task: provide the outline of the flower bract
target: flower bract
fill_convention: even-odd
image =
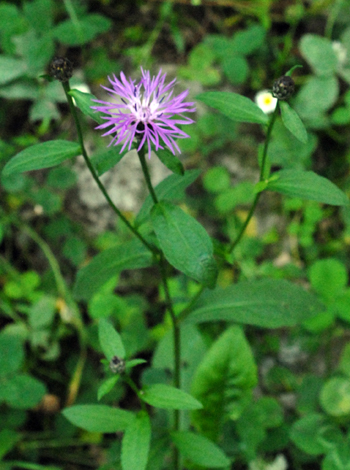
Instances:
[[[104,114],[101,118],[106,121],[95,129],[109,129],[102,136],[112,135],[111,145],[117,145],[122,144],[121,153],[126,147],[130,150],[135,137],[138,143],[138,151],[147,143],[150,158],[152,143],[156,150],[163,149],[165,145],[174,155],[176,150],[181,153],[175,139],[190,137],[177,126],[179,125],[192,124],[193,120],[182,115],[183,113],[196,111],[194,103],[184,101],[188,93],[188,90],[174,96],[173,91],[176,79],[165,85],[166,75],[160,70],[157,76],[151,76],[149,71],[144,71],[141,67],[142,77],[138,83],[134,80],[126,78],[122,71],[119,80],[114,74],[112,78],[108,77],[112,88],[103,87],[115,101],[105,102],[107,101],[93,100],[99,104],[91,107]]]

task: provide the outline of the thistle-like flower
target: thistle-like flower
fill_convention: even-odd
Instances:
[[[155,145],[155,150],[162,149],[164,144],[174,155],[176,150],[181,153],[175,139],[190,137],[178,127],[178,125],[194,123],[192,119],[185,117],[182,113],[195,111],[195,105],[191,102],[183,102],[188,93],[188,89],[177,96],[173,96],[173,88],[177,79],[172,80],[169,84],[165,84],[166,75],[160,70],[157,76],[150,77],[150,71],[144,71],[141,67],[142,75],[140,82],[136,84],[132,79],[127,80],[122,71],[120,75],[120,80],[114,75],[108,78],[113,88],[103,87],[112,97],[116,95],[121,99],[122,103],[93,100],[100,104],[91,108],[107,115],[101,117],[106,121],[95,129],[103,129],[111,127],[103,136],[110,135],[114,137],[109,145],[117,145],[122,144],[121,153],[126,147],[130,150],[135,137],[138,142],[138,152],[147,142],[149,158],[151,153],[151,144]]]

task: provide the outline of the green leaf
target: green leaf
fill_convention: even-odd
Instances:
[[[312,200],[322,203],[340,206],[345,206],[349,205],[349,200],[345,193],[339,189],[336,185],[327,179],[311,171],[293,170],[281,170],[281,171],[274,173],[267,186],[267,190],[275,191],[290,197],[295,197],[303,199]]]
[[[99,386],[97,396],[99,401],[107,394],[113,389],[119,379],[120,376],[117,374],[107,379]]]
[[[290,437],[296,446],[304,452],[311,455],[319,455],[327,452],[338,442],[342,439],[340,430],[337,426],[330,424],[324,415],[313,413],[314,414],[309,414],[295,422],[291,428]]]
[[[226,116],[235,121],[244,122],[267,124],[268,118],[260,108],[248,98],[235,93],[223,92],[207,92],[197,95],[196,99],[201,101],[219,111]]]
[[[146,412],[140,412],[133,421],[127,428],[123,437],[122,443],[121,458],[122,470],[144,470],[147,464],[150,446],[151,432],[151,428],[149,416]]]
[[[50,141],[34,145],[22,151],[12,158],[5,166],[3,170],[4,177],[5,176],[16,173],[52,167],[68,159],[81,154],[81,148],[79,144],[72,142],[61,140],[54,141]]]
[[[112,168],[118,163],[119,163],[124,156],[129,153],[129,149],[124,149],[124,151],[120,153],[122,145],[117,145],[119,146],[114,146],[103,151],[93,155],[91,161],[97,172],[100,177],[102,175]]]
[[[194,373],[199,363],[202,359],[207,349],[203,336],[195,325],[183,325],[183,322],[180,327],[181,347],[181,354],[182,364],[187,366],[185,367],[181,367],[181,386],[183,390],[188,391],[192,382]],[[174,348],[173,333],[170,329],[162,338],[159,342],[154,353],[152,360],[152,367],[159,370],[160,368],[164,371],[174,373]]]
[[[85,44],[89,42],[99,34],[107,31],[112,25],[112,21],[105,16],[97,14],[90,14],[83,17],[80,16],[78,21],[70,19],[62,22],[53,29],[53,36],[61,43],[73,46],[77,46]]]
[[[56,297],[45,295],[32,305],[29,311],[29,322],[30,326],[33,330],[48,327],[50,326],[53,320],[55,314],[56,306]]]
[[[338,62],[336,54],[333,49],[331,41],[327,38],[311,34],[305,34],[300,41],[300,51],[306,60],[314,70],[317,75],[322,76],[329,76],[336,73],[337,65]]]
[[[229,82],[235,85],[244,83],[248,76],[249,72],[249,68],[247,60],[243,56],[235,55],[231,55],[224,57],[222,64],[223,70]]]
[[[21,438],[20,434],[12,430],[8,429],[2,429],[0,432],[0,462],[4,456],[12,449],[14,448],[16,444]]]
[[[152,264],[152,255],[150,251],[145,248],[137,239],[129,242],[110,248],[100,253],[86,266],[79,270],[74,288],[74,294],[77,299],[82,300],[88,300],[113,276],[125,269],[135,269],[147,267]]]
[[[182,199],[184,196],[184,190],[197,179],[201,172],[200,170],[189,170],[185,172],[184,176],[174,174],[169,176],[156,186],[155,190],[158,200],[163,200],[176,201]],[[142,224],[150,213],[154,203],[151,196],[148,195],[136,218],[135,224],[138,228]]]
[[[194,424],[203,434],[212,439],[216,440],[222,429],[224,422],[230,419],[237,419],[251,398],[251,392],[257,381],[257,371],[253,356],[248,343],[241,328],[237,326],[232,326],[225,331],[213,344],[199,365],[193,379],[192,388],[192,393],[203,405],[203,409],[192,412]]]
[[[343,374],[350,378],[350,342],[346,343],[342,351],[341,356],[339,360],[338,370]]]
[[[0,85],[7,83],[21,76],[25,73],[27,69],[27,65],[25,61],[11,57],[11,56],[0,55]]]
[[[99,320],[98,329],[99,340],[101,348],[105,356],[109,361],[115,356],[124,360],[125,356],[125,351],[123,343],[121,338],[119,334],[108,320],[103,318]]]
[[[23,342],[21,338],[8,334],[2,333],[0,336],[0,377],[4,377],[7,375],[15,373],[21,366],[23,362],[24,358]]]
[[[294,107],[298,114],[304,121],[309,119],[312,124],[314,118],[323,113],[333,106],[337,100],[339,93],[339,82],[336,76],[323,77],[319,76],[311,76],[300,89],[298,94],[294,103]]]
[[[35,101],[35,100],[39,99],[40,93],[39,88],[33,82],[22,80],[21,81],[17,81],[6,86],[2,86],[0,90],[0,96],[9,99],[26,99]]]
[[[30,375],[24,374],[17,374],[9,378],[1,383],[0,399],[6,402],[11,407],[21,409],[30,409],[37,405],[43,397],[46,392],[46,388],[44,384]]]
[[[334,448],[330,450],[322,462],[322,470],[350,470],[350,451],[349,442],[341,442]]]
[[[208,191],[214,193],[220,193],[230,188],[230,179],[231,177],[229,172],[226,167],[218,166],[209,169],[204,176],[203,181],[204,188]]]
[[[323,310],[324,306],[316,297],[297,285],[285,280],[262,279],[253,281],[245,281],[230,286],[225,289],[217,288],[211,292],[204,292],[185,321],[189,323],[196,323],[218,321],[228,321],[258,326],[268,328],[276,328],[295,325],[302,322]]]
[[[334,377],[325,382],[320,394],[320,401],[321,405],[325,412],[332,416],[337,417],[341,417],[350,415],[350,379],[346,377]]]
[[[166,202],[159,202],[152,210],[151,214],[153,227],[160,245],[168,262],[177,269],[211,289],[215,286],[217,275],[217,268],[215,260],[213,256],[213,248],[211,240],[205,229],[193,218],[187,214],[178,207]]]
[[[76,89],[70,89],[69,93],[74,99],[78,108],[82,111],[83,114],[90,117],[99,124],[106,122],[101,118],[101,114],[90,107],[98,104],[93,101],[98,99],[95,96],[89,93],[82,92]]]
[[[169,170],[178,175],[179,175],[183,176],[185,172],[184,168],[180,160],[174,155],[169,151],[165,149],[157,149],[159,150],[154,150],[159,159]]]
[[[262,25],[254,24],[246,29],[241,30],[236,33],[231,41],[231,50],[237,53],[245,55],[249,55],[263,47],[266,35],[266,30]]]
[[[343,263],[334,258],[327,258],[329,259],[318,260],[312,265],[309,271],[309,278],[313,288],[322,298],[331,303],[340,295],[348,283],[348,278],[347,269]]]
[[[279,105],[281,110],[282,120],[285,126],[297,139],[303,143],[307,143],[308,137],[307,132],[305,127],[298,115],[289,105],[286,101],[280,101]]]
[[[205,467],[210,467],[214,468],[227,467],[230,465],[230,461],[222,450],[214,443],[205,437],[191,432],[179,431],[181,432],[172,432],[171,437],[175,445],[186,459],[187,458],[196,464]]]
[[[53,22],[53,15],[54,5],[52,0],[37,0],[30,2],[25,2],[23,5],[23,12],[26,19],[30,26],[35,29],[35,31],[41,34],[49,36],[47,33],[52,26]]]
[[[76,426],[86,430],[90,432],[111,433],[124,431],[132,422],[135,418],[134,414],[128,411],[104,405],[75,405],[65,409],[61,412],[70,422]]]
[[[271,165],[278,166],[287,169],[297,169],[304,170],[311,165],[311,157],[318,145],[318,140],[315,134],[308,134],[308,140],[306,144],[304,144],[298,140],[286,129],[281,120],[277,120],[272,132],[272,139],[269,145],[268,152],[268,160]],[[268,178],[268,174],[264,174],[264,178]]]
[[[150,405],[159,408],[166,409],[189,410],[193,410],[202,408],[202,404],[192,396],[182,390],[163,384],[156,384],[147,388],[141,392],[140,398]]]

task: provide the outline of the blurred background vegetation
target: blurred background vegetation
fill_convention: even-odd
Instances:
[[[348,0],[281,0],[78,1],[30,0],[0,3],[0,165],[30,144],[57,138],[72,140],[76,138],[60,84],[42,79],[53,56],[67,56],[76,70],[70,86],[89,90],[101,99],[107,76],[122,72],[137,78],[141,67],[156,72],[160,67],[189,91],[192,100],[199,91],[215,89],[238,92],[253,99],[258,90],[271,89],[273,81],[295,65],[304,66],[295,71],[296,92],[291,102],[310,132],[307,144],[301,144],[277,121],[268,155],[273,168],[313,169],[349,193],[350,127],[350,4]],[[81,306],[85,326],[75,324],[70,315],[70,293],[77,269],[87,263],[94,254],[130,237],[124,227],[82,195],[87,192],[79,163],[68,162],[58,168],[1,178],[0,237],[0,325],[0,384],[0,469],[31,468],[38,470],[53,465],[61,469],[118,468],[118,445],[111,436],[77,431],[59,412],[68,403],[94,403],[103,372],[95,320],[112,315],[129,348],[128,353],[150,360],[156,348],[154,364],[139,368],[134,380],[151,383],[161,368],[160,345],[170,325],[163,318],[163,297],[156,272],[122,273],[115,288],[116,278]],[[348,469],[350,418],[350,290],[348,286],[350,231],[350,210],[275,195],[262,197],[257,214],[235,253],[235,265],[222,272],[219,282],[223,287],[239,279],[266,277],[290,279],[314,290],[327,306],[326,311],[293,330],[264,331],[250,327],[246,329],[261,375],[256,404],[222,440],[226,451],[237,460],[234,468],[268,468],[264,463],[281,452],[292,469],[320,468],[329,469]],[[188,190],[183,204],[203,223],[219,245],[237,231],[248,210],[258,173],[257,150],[264,137],[257,125],[239,125],[198,105],[196,125],[188,130],[192,138],[181,142],[182,160],[187,169],[199,168],[202,174]],[[117,185],[113,176],[108,183],[112,191],[137,193],[141,190],[133,168],[127,164]],[[109,143],[95,131],[93,121],[83,121],[87,145],[97,153]],[[193,282],[175,274],[170,286],[179,303],[196,288]],[[135,403],[123,384],[100,401],[132,408]],[[140,202],[120,201],[127,216],[133,221]],[[223,326],[202,327],[207,343]],[[341,463],[337,466],[331,449],[341,442]],[[163,178],[161,163],[153,160],[155,178]],[[88,350],[79,346],[82,329],[88,338]],[[154,458],[149,468],[163,469],[162,462]]]

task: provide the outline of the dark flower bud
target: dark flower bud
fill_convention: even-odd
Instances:
[[[294,83],[293,79],[289,76],[282,76],[274,82],[272,90],[272,96],[280,100],[284,100],[288,98],[293,94],[295,86]]]
[[[73,66],[71,62],[66,58],[62,57],[56,57],[50,62],[49,73],[50,75],[61,82],[66,82],[72,77],[73,71]]]
[[[125,361],[117,356],[113,356],[109,364],[109,367],[112,372],[116,374],[118,373],[121,374],[125,371]]]

